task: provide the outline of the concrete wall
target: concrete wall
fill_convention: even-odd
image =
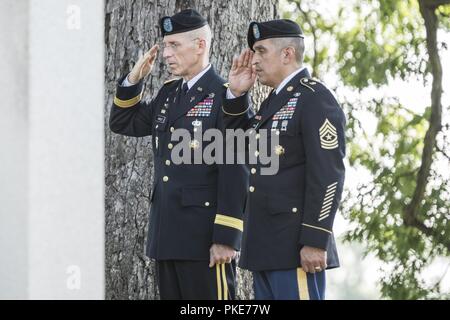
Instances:
[[[103,39],[104,5],[103,0],[20,0],[1,0],[0,5],[0,88],[2,100],[0,104],[0,253],[0,298],[65,299],[104,299],[104,177],[103,83],[104,43]]]

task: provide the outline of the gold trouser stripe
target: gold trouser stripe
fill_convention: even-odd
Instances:
[[[299,296],[300,300],[310,300],[308,286],[307,280],[307,276],[303,269],[301,268],[297,268],[297,280],[298,284]]]
[[[240,230],[242,233],[243,229],[243,221],[240,219],[234,218],[232,217],[219,214],[217,214],[215,220],[215,224],[218,224],[226,226]]]
[[[131,107],[139,103],[142,97],[142,93],[139,94],[139,95],[133,98],[126,100],[122,100],[116,97],[114,99],[114,104],[122,108],[126,108]]]
[[[218,300],[222,300],[222,289],[221,280],[220,265],[218,264],[216,264],[216,278],[217,284],[218,296]]]
[[[222,276],[224,291],[224,300],[228,300],[228,288],[226,275],[225,270],[225,264],[221,264],[222,270]]]
[[[319,227],[313,226],[308,224],[302,223],[302,225],[312,228],[326,232],[332,234],[332,232],[326,229]]]

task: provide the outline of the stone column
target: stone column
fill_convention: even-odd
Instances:
[[[0,250],[0,299],[104,299],[104,293],[104,100],[104,3],[100,0],[1,0],[0,5],[0,90],[1,94],[0,113]]]

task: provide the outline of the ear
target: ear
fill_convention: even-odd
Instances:
[[[206,49],[206,40],[204,39],[199,39],[197,40],[198,44],[198,48],[202,49]]]
[[[291,47],[287,47],[283,49],[281,53],[282,55],[282,61],[287,64],[291,62],[293,60],[295,60],[295,49]]]

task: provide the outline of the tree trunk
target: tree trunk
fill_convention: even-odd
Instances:
[[[119,0],[106,0],[105,33],[105,69],[105,171],[106,245],[106,299],[158,299],[158,294],[155,279],[154,263],[145,256],[145,246],[149,208],[149,194],[153,179],[153,158],[150,138],[129,138],[111,133],[108,127],[109,111],[113,101],[117,79],[122,75],[129,72],[138,58],[156,42],[161,41],[158,23],[159,18],[189,7],[194,8],[207,17],[213,32],[213,40],[211,62],[223,77],[227,78],[232,57],[247,46],[246,35],[249,21],[274,19],[278,15],[275,0],[227,1],[195,0],[135,0],[131,1]],[[157,93],[162,84],[169,76],[161,58],[155,64],[152,74],[147,80],[144,96],[148,100]],[[238,270],[238,296],[242,299],[248,299],[252,297],[250,273]],[[256,105],[260,102],[268,89],[259,88],[255,90]]]
[[[431,104],[431,112],[429,120],[429,127],[425,136],[421,165],[416,180],[416,184],[412,200],[405,208],[404,213],[404,220],[406,225],[414,227],[444,246],[450,251],[450,240],[426,225],[419,216],[422,201],[425,196],[425,192],[430,174],[436,143],[436,138],[442,126],[442,96],[443,88],[442,81],[443,75],[442,66],[439,54],[437,38],[438,22],[438,18],[435,12],[436,7],[441,4],[449,4],[450,0],[419,0],[420,11],[424,21],[426,32],[426,42],[429,59],[429,66],[432,77]]]

